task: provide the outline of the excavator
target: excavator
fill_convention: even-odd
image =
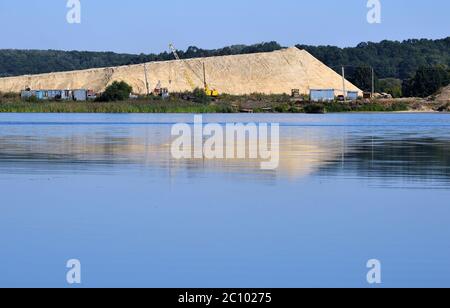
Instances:
[[[173,44],[170,44],[169,47],[177,60],[182,61],[185,65],[197,78],[203,82],[205,94],[210,97],[216,98],[219,97],[219,92],[215,89],[211,89],[208,84],[206,80],[206,70],[204,62],[203,65],[203,80],[202,78],[193,68],[189,63],[188,61],[182,60],[179,56],[177,51]],[[194,88],[195,90],[196,86],[195,84],[192,80],[190,76],[186,70],[185,70],[184,74],[185,78],[193,90]]]

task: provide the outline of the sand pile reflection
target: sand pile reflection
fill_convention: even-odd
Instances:
[[[184,172],[191,177],[208,172],[220,174],[243,175],[251,175],[253,180],[278,177],[297,179],[307,176],[316,175],[329,177],[336,176],[367,178],[410,178],[423,181],[442,181],[446,183],[450,182],[450,140],[442,136],[431,137],[373,134],[373,132],[360,129],[351,130],[343,128],[317,127],[282,127],[280,131],[280,140],[279,167],[274,170],[260,170],[260,159],[174,159],[171,154],[171,143],[173,138],[170,134],[170,126],[121,126],[113,128],[100,126],[93,128],[54,127],[45,133],[29,130],[25,132],[15,129],[3,130],[0,135],[0,173],[35,172],[43,173],[51,171],[66,173],[83,171],[96,172],[125,172],[131,168],[137,168],[145,172],[157,171],[158,176],[174,177]]]

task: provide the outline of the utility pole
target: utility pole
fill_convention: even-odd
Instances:
[[[345,68],[346,67],[342,66],[342,76],[343,86],[343,90],[344,102],[346,102],[347,98],[346,92],[345,77]]]
[[[372,98],[374,97],[375,93],[375,82],[374,69],[375,68],[371,67],[372,81]]]
[[[147,95],[148,97],[150,94],[149,84],[148,79],[148,73],[146,63],[144,63],[144,70],[145,76],[145,80]]]
[[[203,61],[203,72],[204,84],[204,88],[207,89],[206,73],[205,63]]]

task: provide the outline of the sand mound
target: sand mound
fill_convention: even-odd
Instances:
[[[450,85],[449,85],[445,87],[436,95],[435,100],[441,102],[450,102]]]
[[[188,79],[193,81],[197,87],[202,87],[202,80],[195,75],[203,76],[203,63],[205,64],[208,83],[222,93],[235,94],[263,93],[268,94],[290,93],[292,89],[299,89],[303,93],[309,93],[310,89],[320,88],[324,89],[342,89],[342,77],[304,50],[300,50],[295,47],[269,53],[264,53],[193,59],[187,60],[196,73],[195,74],[188,70],[182,61],[153,62],[146,64],[151,90],[160,81],[163,87],[167,87],[172,92],[179,92],[193,90]],[[146,94],[144,64],[136,65],[76,71],[4,78],[0,78],[0,92],[19,92],[28,87],[32,89],[90,89],[100,92],[113,81],[125,81],[133,87],[135,93]],[[348,81],[345,88],[349,91],[357,91],[362,94],[360,90]],[[186,72],[190,75],[187,79]]]

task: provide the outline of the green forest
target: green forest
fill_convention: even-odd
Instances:
[[[371,90],[371,67],[375,72],[376,90],[390,93],[396,96],[424,96],[431,95],[435,89],[447,84],[450,74],[450,37],[438,40],[416,39],[401,41],[384,41],[377,43],[368,42],[360,43],[356,47],[342,48],[331,46],[319,46],[297,45],[298,48],[306,50],[330,67],[340,73],[342,65],[346,68],[346,75],[348,79],[364,90]],[[138,55],[103,52],[40,50],[6,50],[0,50],[0,77],[23,75],[123,65],[136,64],[153,61],[173,60],[173,55],[168,51],[158,54],[142,54]],[[248,46],[244,45],[236,45],[212,50],[190,47],[185,51],[178,51],[181,58],[192,58],[244,54],[275,51],[284,48],[276,42],[268,42]]]

